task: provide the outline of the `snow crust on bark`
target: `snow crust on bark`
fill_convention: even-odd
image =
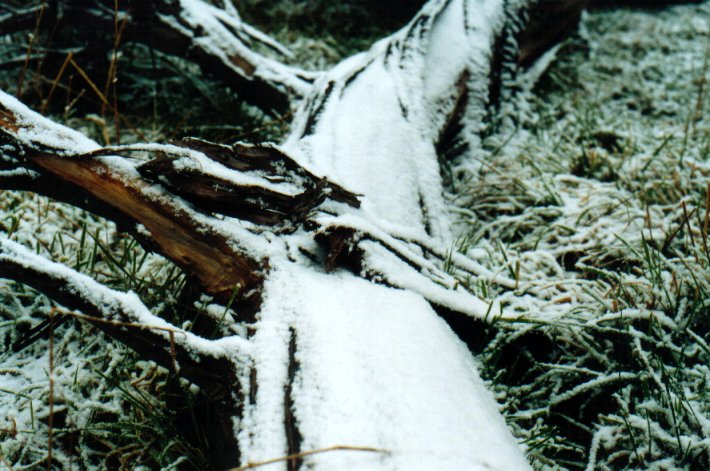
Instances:
[[[184,347],[198,355],[204,355],[216,358],[237,358],[244,359],[249,352],[250,346],[246,340],[236,336],[215,340],[208,340],[178,327],[151,313],[135,293],[131,291],[123,292],[108,288],[87,275],[78,272],[62,264],[50,261],[43,257],[33,253],[22,245],[0,236],[0,264],[8,262],[17,264],[38,274],[45,275],[59,283],[65,284],[69,292],[93,306],[98,312],[90,313],[99,319],[111,322],[128,322],[142,326],[165,338],[166,343],[172,340],[176,344]]]
[[[98,144],[81,133],[56,123],[43,117],[12,96],[0,89],[0,104],[12,113],[16,121],[14,135],[18,140],[28,143],[33,143],[68,153],[75,154],[95,151],[100,148]]]
[[[212,55],[221,59],[222,63],[236,74],[250,79],[255,77],[269,84],[275,88],[287,94],[303,97],[310,91],[311,83],[319,74],[292,67],[258,53],[250,47],[250,43],[259,43],[286,57],[293,56],[284,46],[268,36],[243,22],[234,8],[221,9],[201,0],[179,0],[178,16],[164,14],[158,15],[161,21],[192,39],[194,43]],[[202,31],[205,36],[198,36],[192,31]]]
[[[373,447],[387,450],[385,454],[338,451],[306,459],[317,469],[525,469],[529,467],[478,375],[470,353],[423,297],[480,318],[500,310],[449,284],[449,289],[437,285],[375,242],[359,242],[365,253],[365,267],[385,274],[384,281],[411,291],[403,291],[373,283],[344,272],[327,275],[303,264],[279,264],[266,284],[264,303],[254,340],[259,387],[256,403],[247,409],[240,435],[245,461],[258,461],[282,454],[287,445],[283,432],[284,383],[289,365],[288,345],[295,332],[298,370],[292,395],[303,450],[342,445]],[[465,71],[476,71],[465,80],[476,85],[470,92],[467,116],[483,120],[487,97],[488,53],[503,19],[502,1],[431,1],[406,28],[373,46],[371,50],[346,60],[324,75],[314,87],[321,91],[301,105],[283,149],[303,165],[361,195],[363,208],[332,218],[364,233],[375,233],[377,225],[396,229],[399,233],[440,246],[451,245],[451,221],[445,205],[435,143],[456,103],[457,87]],[[408,250],[425,259],[421,246],[399,241]],[[326,227],[329,215],[319,219]]]
[[[375,284],[345,272],[327,274],[299,264],[280,265],[270,278],[258,330],[253,339],[259,386],[255,404],[247,408],[239,436],[245,461],[258,461],[281,455],[286,447],[280,406],[283,395],[282,381],[287,375],[289,327],[296,333],[298,371],[293,392],[294,407],[302,437],[301,450],[309,450],[341,445],[378,448],[383,452],[336,451],[308,457],[304,463],[319,469],[444,469],[453,470],[490,469],[511,470],[528,468],[528,464],[500,415],[495,402],[481,380],[470,352],[420,295]]]
[[[410,23],[396,34],[377,43],[368,51],[345,60],[325,74],[314,86],[321,91],[302,105],[294,120],[294,128],[284,145],[285,150],[315,171],[363,195],[363,210],[373,217],[428,233],[446,245],[451,241],[450,221],[442,195],[442,184],[435,144],[461,92],[456,86],[464,72],[472,74],[464,85],[475,84],[468,108],[477,112],[468,121],[480,124],[485,114],[486,92],[489,69],[488,55],[503,18],[503,1],[497,0],[468,2],[463,0],[430,1]]]

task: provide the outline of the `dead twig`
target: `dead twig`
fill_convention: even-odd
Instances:
[[[39,12],[37,14],[37,18],[33,32],[30,37],[24,64],[19,76],[18,83],[17,93],[18,99],[22,94],[22,89],[26,72],[28,68],[31,57],[34,44],[39,33],[39,29],[46,9],[46,0],[42,0]]]
[[[50,312],[49,341],[49,406],[48,429],[48,444],[47,467],[47,471],[51,471],[52,465],[53,439],[54,400],[54,382],[53,378],[54,356],[54,323],[51,321],[55,314],[55,307]]]
[[[370,447],[365,447],[342,445],[335,445],[329,447],[305,451],[298,453],[268,460],[256,462],[250,462],[243,466],[231,469],[228,471],[243,471],[256,468],[275,463],[300,459],[307,456],[329,452],[338,451],[354,451],[380,453],[388,453],[387,450]]]

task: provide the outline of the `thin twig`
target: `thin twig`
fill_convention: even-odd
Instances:
[[[14,471],[14,469],[11,464],[6,459],[1,453],[0,455],[0,462],[2,462],[7,467],[9,471]]]
[[[175,346],[174,331],[168,331],[169,335],[170,347],[170,354],[172,362],[173,369],[176,374],[179,374],[179,370],[178,365],[176,359],[176,353]]]
[[[706,235],[708,232],[708,228],[710,220],[709,221],[710,211],[710,183],[708,183],[706,189],[706,202],[705,215],[703,227],[703,231]]]
[[[156,330],[168,332],[173,334],[177,333],[180,334],[187,335],[185,331],[176,328],[153,326],[151,325],[105,319],[86,315],[71,311],[66,310],[59,308],[53,308],[54,311],[66,315],[74,317],[79,319],[122,327],[132,327],[147,330]]]
[[[364,447],[341,445],[336,445],[334,446],[306,451],[281,457],[257,462],[250,462],[243,466],[235,468],[232,468],[228,471],[242,471],[280,462],[297,460],[307,456],[329,452],[336,451],[356,451],[380,453],[388,453],[387,450],[370,447]]]
[[[53,371],[54,363],[54,323],[50,322],[49,330],[49,398],[48,437],[47,471],[51,471],[52,465],[53,437],[54,391]],[[55,312],[55,308],[50,309],[50,321],[54,318]]]
[[[75,69],[79,74],[87,83],[101,101],[103,105],[107,106],[111,106],[105,96],[98,88],[95,84],[81,67],[75,62],[73,58],[70,58],[69,61],[70,63]]]
[[[46,7],[46,0],[42,0],[39,12],[38,11],[35,27],[31,36],[29,42],[24,64],[19,76],[18,80],[17,97],[21,98],[23,84],[26,72],[29,66],[29,61],[30,61],[33,48],[36,39],[39,33],[39,29],[43,18]]]
[[[40,113],[44,115],[53,94],[56,88],[59,81],[64,73],[67,66],[72,59],[74,53],[70,51],[67,56],[60,69],[57,75],[52,83],[50,90],[40,109]]]
[[[116,143],[120,145],[120,116],[118,110],[118,96],[116,88],[116,78],[118,63],[118,51],[122,38],[122,36],[128,21],[128,17],[125,17],[120,26],[118,20],[119,9],[118,0],[114,0],[114,41],[112,57],[107,77],[104,94],[107,97],[112,90],[114,125],[116,129]],[[105,115],[106,105],[102,105],[101,116]]]
[[[126,117],[118,113],[116,109],[107,99],[104,95],[81,67],[72,59],[70,59],[70,63],[87,83],[97,96],[103,105],[107,106],[109,110],[115,113],[115,116],[118,116],[120,120],[124,122],[140,139],[145,140],[146,139],[143,133],[129,122]]]

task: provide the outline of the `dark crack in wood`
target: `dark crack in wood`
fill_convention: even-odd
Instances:
[[[287,441],[287,456],[298,455],[301,451],[301,445],[303,438],[298,426],[295,411],[295,403],[293,397],[293,385],[300,366],[296,357],[297,347],[297,338],[295,330],[292,326],[289,330],[288,366],[287,379],[284,395],[284,421],[285,433]],[[301,457],[286,461],[288,471],[297,471],[300,467],[302,463]]]

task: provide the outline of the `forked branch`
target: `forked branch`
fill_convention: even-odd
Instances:
[[[357,197],[339,186],[316,176],[287,157],[275,147],[222,146],[190,139],[175,145],[150,144],[104,149],[78,133],[57,125],[24,107],[11,97],[0,92],[0,141],[3,145],[1,164],[5,171],[0,175],[3,187],[33,191],[92,210],[115,221],[119,227],[132,233],[146,248],[159,252],[181,268],[208,293],[225,301],[238,286],[242,301],[249,301],[254,309],[258,305],[260,285],[268,260],[259,237],[262,223],[277,231],[291,232],[304,224],[310,212],[327,199],[357,206]],[[239,218],[243,223],[222,221],[224,216]]]

